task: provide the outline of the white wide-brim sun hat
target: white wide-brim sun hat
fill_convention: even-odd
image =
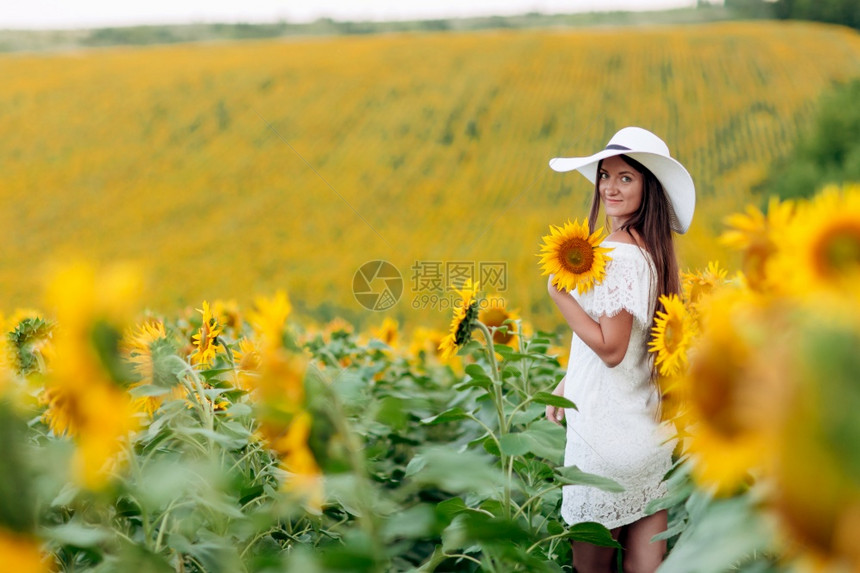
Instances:
[[[605,149],[586,157],[554,158],[549,161],[550,167],[557,172],[580,171],[592,184],[596,181],[598,162],[611,156],[624,155],[637,161],[650,170],[662,185],[670,202],[672,212],[671,229],[682,235],[688,230],[694,213],[696,200],[694,183],[689,173],[683,165],[671,157],[668,146],[657,136],[648,130],[638,127],[625,127],[616,133],[610,140]]]

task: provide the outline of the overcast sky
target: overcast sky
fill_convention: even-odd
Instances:
[[[696,5],[696,0],[235,0],[231,1],[219,0],[0,0],[0,28],[64,28],[166,23],[216,22],[255,22],[285,20],[296,22],[311,21],[320,17],[329,17],[339,20],[394,20],[483,15],[509,15],[534,11],[546,13],[567,13],[597,10],[647,10]]]

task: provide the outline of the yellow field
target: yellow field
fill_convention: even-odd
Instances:
[[[640,125],[661,134],[698,183],[699,205],[690,234],[679,241],[683,267],[700,267],[713,257],[731,260],[715,242],[723,216],[741,208],[773,159],[785,153],[810,120],[817,96],[834,82],[860,74],[860,35],[848,29],[810,24],[758,22],[681,27],[392,35],[91,51],[49,55],[13,55],[0,57],[0,211],[3,311],[41,302],[41,272],[47,262],[73,257],[139,262],[150,280],[146,304],[163,311],[217,297],[248,303],[254,295],[286,287],[298,309],[325,318],[337,314],[375,324],[387,316],[408,322],[448,323],[449,310],[412,310],[414,262],[506,262],[508,301],[540,326],[553,327],[549,302],[534,254],[549,225],[584,215],[591,189],[580,175],[551,173],[546,164],[551,156],[591,154],[623,125]],[[401,301],[385,313],[366,312],[354,299],[351,286],[357,267],[371,259],[387,259],[400,269],[406,285]]]

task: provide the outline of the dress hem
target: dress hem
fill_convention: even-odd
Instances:
[[[565,523],[570,526],[585,522],[591,522],[600,524],[610,530],[632,524],[648,515],[643,509],[642,511],[608,522],[608,524],[595,519],[584,519],[575,521],[571,523],[568,520],[564,519]]]

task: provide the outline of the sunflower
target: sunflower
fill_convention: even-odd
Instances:
[[[603,238],[603,227],[590,234],[587,222],[568,222],[562,227],[550,226],[551,234],[543,237],[544,242],[538,255],[543,269],[543,275],[554,274],[552,285],[570,292],[575,287],[580,294],[587,292],[595,285],[601,282],[605,274],[606,264],[612,259],[606,254],[612,249],[599,246]]]
[[[260,336],[266,347],[271,348],[278,348],[284,346],[287,332],[286,325],[286,320],[292,311],[292,306],[285,291],[278,291],[272,298],[257,297],[253,308],[248,314],[248,320],[256,333]]]
[[[133,370],[145,383],[153,383],[155,369],[153,348],[163,344],[169,344],[165,327],[163,321],[156,319],[148,319],[134,327],[127,329],[120,344],[120,349],[124,356],[134,365]]]
[[[671,422],[675,425],[678,435],[687,435],[686,427],[689,422],[689,416],[686,410],[686,403],[683,398],[682,383],[682,376],[663,376],[661,375],[657,377],[657,388],[660,394],[660,420],[664,422]]]
[[[118,341],[140,283],[128,268],[118,267],[100,273],[85,265],[73,265],[58,271],[48,288],[47,302],[56,312],[58,326],[42,399],[48,404],[43,418],[54,434],[71,436],[76,445],[72,468],[77,483],[89,489],[98,489],[104,486],[117,462],[124,438],[137,427],[137,418],[125,387],[126,375],[120,360]]]
[[[38,540],[28,535],[9,531],[4,528],[0,528],[0,555],[3,561],[4,569],[18,573],[48,573],[51,569],[48,561],[41,551]]]
[[[554,358],[558,361],[559,365],[566,370],[568,363],[570,352],[570,347],[566,345],[560,346],[553,344],[548,347],[546,352],[547,356]]]
[[[226,301],[218,299],[212,302],[212,311],[218,322],[226,328],[232,329],[234,332],[240,330],[242,323],[242,315],[238,303],[232,299]]]
[[[92,359],[76,362],[67,359],[67,351],[84,351],[88,349],[67,342],[61,339],[58,343],[57,362],[66,364],[56,366],[50,374],[42,398],[47,407],[43,415],[43,420],[55,435],[72,437],[77,445],[73,461],[73,471],[79,484],[90,489],[99,489],[105,484],[115,461],[115,457],[122,449],[121,438],[138,427],[131,399],[123,389],[115,385]]]
[[[375,328],[371,327],[371,335],[381,341],[391,348],[396,348],[399,337],[398,322],[390,318],[386,317],[383,321],[381,325]]]
[[[280,431],[278,435],[270,435],[275,428],[271,426],[263,426],[264,435],[270,433],[267,438],[269,445],[276,453],[281,461],[281,466],[287,474],[284,484],[285,489],[304,497],[307,501],[307,505],[312,509],[319,511],[323,503],[322,472],[308,444],[311,428],[311,418],[309,412],[301,411],[293,416],[288,426]]]
[[[461,290],[456,290],[462,298],[454,304],[454,313],[448,334],[439,345],[442,360],[446,360],[455,355],[457,351],[471,339],[471,333],[474,322],[477,318],[479,302],[477,298],[478,284],[468,279]]]
[[[197,310],[203,315],[200,329],[192,336],[192,340],[196,349],[190,356],[192,364],[200,364],[204,366],[211,366],[214,361],[217,354],[223,351],[223,347],[218,343],[217,338],[222,332],[222,327],[214,317],[207,301],[203,301],[203,308]]]
[[[336,317],[326,324],[323,330],[323,339],[328,342],[338,336],[342,337],[354,333],[354,328],[352,324],[340,317]]]
[[[831,186],[826,188],[810,202],[799,207],[797,215],[789,227],[769,268],[770,273],[780,278],[778,285],[780,292],[799,297],[825,295],[839,297],[860,291],[860,183],[841,187]]]
[[[279,349],[275,351],[264,351],[260,358],[259,375],[250,380],[253,381],[252,396],[255,401],[269,409],[274,409],[286,412],[298,411],[303,407],[305,398],[304,381],[308,365],[308,361],[304,355],[290,352],[283,349]]]
[[[730,493],[754,475],[770,465],[775,428],[782,415],[787,390],[781,368],[786,352],[777,342],[781,340],[779,334],[789,329],[785,323],[788,313],[781,305],[752,291],[723,287],[713,294],[701,315],[701,332],[690,352],[690,365],[686,375],[679,377],[679,387],[690,432],[689,451],[694,460],[693,476],[697,481],[722,493]]]
[[[717,286],[725,283],[726,279],[727,271],[721,268],[718,261],[710,261],[705,271],[687,272],[682,274],[682,281],[684,296],[688,303],[695,305],[710,294]]]
[[[253,387],[253,382],[260,368],[261,362],[261,358],[259,350],[252,339],[243,338],[239,341],[237,350],[233,353],[237,375],[238,386],[244,390],[250,391]]]
[[[419,326],[412,330],[408,354],[421,360],[425,360],[429,356],[439,354],[439,346],[446,334],[438,330]]]
[[[322,502],[321,472],[308,445],[311,426],[310,414],[305,410],[305,399],[304,380],[309,362],[304,355],[291,353],[282,348],[265,350],[260,358],[259,375],[247,378],[259,425],[258,431],[268,447],[280,458],[282,468],[288,473],[284,488],[303,495],[311,508],[318,510]],[[251,360],[252,352],[250,348],[243,358]]]
[[[796,206],[792,201],[780,202],[778,198],[770,198],[766,214],[753,206],[747,206],[745,214],[733,214],[725,219],[725,223],[730,229],[721,234],[720,241],[724,244],[741,252],[743,257],[743,270],[750,287],[759,291],[768,289],[769,276],[766,272],[769,260],[777,251],[778,245],[787,227],[791,224]]]
[[[26,319],[45,319],[44,314],[40,311],[33,308],[18,308],[9,316],[4,318],[2,322],[5,326],[5,331],[11,331],[22,321]]]
[[[238,344],[238,349],[234,351],[234,357],[237,370],[250,371],[257,371],[260,366],[260,354],[257,347],[252,340],[243,337]]]
[[[478,319],[491,330],[494,344],[501,344],[513,346],[517,344],[515,325],[511,322],[518,318],[514,313],[506,308],[504,299],[499,296],[495,295],[486,297],[490,304],[485,308],[480,310]]]
[[[50,352],[46,347],[50,346],[55,325],[45,320],[35,311],[26,312],[18,311],[9,322],[10,327],[5,336],[6,353],[9,364],[17,373],[25,376],[37,372],[45,372],[47,364],[46,356]]]
[[[171,351],[164,325],[160,320],[147,320],[136,327],[127,329],[120,345],[120,349],[124,357],[133,364],[133,371],[141,380],[130,385],[129,390],[142,386],[156,383],[156,362],[162,348]],[[134,400],[134,407],[152,417],[161,404],[162,396],[142,396]],[[159,380],[164,376],[158,376]]]
[[[659,302],[664,311],[657,311],[651,338],[649,342],[649,352],[656,353],[655,364],[662,376],[676,376],[685,370],[687,363],[687,355],[694,336],[694,320],[681,300],[677,295],[673,294],[668,297],[664,295],[660,297]]]

